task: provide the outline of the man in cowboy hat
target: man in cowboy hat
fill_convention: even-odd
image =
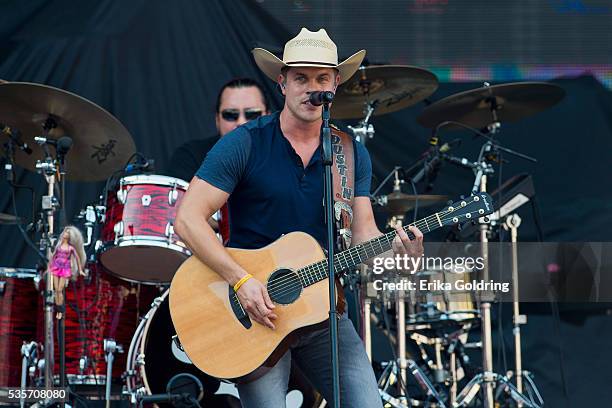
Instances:
[[[176,221],[176,230],[197,256],[216,271],[232,285],[242,282],[236,294],[253,320],[274,330],[275,308],[263,283],[254,278],[243,280],[249,274],[230,257],[205,221],[228,199],[231,215],[231,234],[229,246],[249,249],[262,248],[290,231],[305,231],[324,244],[326,236],[322,204],[323,184],[320,138],[322,107],[310,105],[309,96],[314,91],[335,91],[338,85],[347,80],[356,72],[365,55],[364,49],[339,64],[336,46],[323,29],[313,32],[303,28],[298,35],[286,44],[282,60],[265,50],[257,48],[253,50],[255,62],[266,75],[278,83],[286,101],[282,111],[250,122],[229,133],[214,146],[202,164],[183,199]],[[327,400],[331,400],[332,386],[328,329],[321,329],[301,337],[268,373],[254,381],[238,385],[242,406],[247,407],[284,407],[289,373],[292,358]],[[341,401],[347,407],[380,407],[381,403],[374,374],[362,344],[352,324],[344,313],[338,325]],[[355,163],[352,242],[357,244],[381,235],[375,223],[369,197],[371,173],[371,161],[364,146],[356,142],[354,155]],[[412,240],[400,228],[392,246],[395,253],[417,257],[423,254],[422,234],[417,228],[411,227],[416,239]]]

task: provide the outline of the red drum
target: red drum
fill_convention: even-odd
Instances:
[[[65,290],[65,301],[66,305],[65,324],[66,373],[70,384],[77,385],[102,385],[106,383],[106,365],[104,349],[104,339],[113,339],[127,351],[134,332],[139,322],[139,318],[149,310],[151,303],[159,293],[158,288],[127,282],[109,275],[95,265],[89,265],[90,278],[79,278],[76,282],[71,280]],[[112,374],[113,382],[120,383],[125,366],[127,353],[115,353]],[[54,373],[59,374],[59,348],[56,343]],[[39,341],[44,342],[43,318],[39,318]]]
[[[175,272],[183,261],[189,256],[190,252],[174,231],[174,222],[178,206],[188,187],[188,183],[176,178],[158,175],[137,175],[121,178],[117,192],[107,196],[105,221],[102,231],[102,244],[98,251],[98,256],[101,263],[110,273],[129,281],[153,284],[170,282]]]
[[[35,287],[36,272],[32,270],[21,270],[9,268],[0,268],[0,388],[19,386],[21,381],[21,347],[23,343],[35,340],[36,335],[37,313],[39,294]]]

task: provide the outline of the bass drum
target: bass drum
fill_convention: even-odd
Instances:
[[[168,297],[169,291],[165,291],[163,295],[155,300],[151,309],[140,323],[132,340],[127,357],[127,391],[132,397],[133,403],[138,394],[142,395],[161,394],[166,393],[166,387],[169,380],[176,375],[182,373],[192,374],[201,381],[204,389],[204,395],[200,403],[203,408],[241,408],[237,390],[234,384],[222,382],[205,374],[192,364],[173,338],[175,334],[170,315]],[[289,381],[289,392],[287,396],[287,408],[310,408],[320,405],[320,398],[300,372],[293,365]],[[171,408],[172,404],[156,404],[164,408]]]

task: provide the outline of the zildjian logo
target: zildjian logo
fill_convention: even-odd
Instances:
[[[95,151],[90,157],[96,159],[99,164],[105,162],[110,155],[116,156],[115,152],[113,151],[116,144],[118,140],[109,139],[108,143],[103,144],[99,146],[92,146]]]

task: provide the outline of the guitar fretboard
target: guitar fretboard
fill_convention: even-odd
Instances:
[[[392,242],[396,235],[396,231],[392,231],[380,236],[359,244],[347,250],[337,253],[334,257],[334,265],[335,271],[340,271],[349,269],[371,258],[388,251],[392,248]],[[307,287],[328,277],[328,268],[327,259],[322,261],[309,265],[297,271],[302,283],[303,287]],[[411,226],[417,226],[423,233],[427,233],[437,229],[443,226],[442,220],[446,212],[439,212],[403,227],[403,229],[411,240],[415,238],[414,234],[408,229]]]

